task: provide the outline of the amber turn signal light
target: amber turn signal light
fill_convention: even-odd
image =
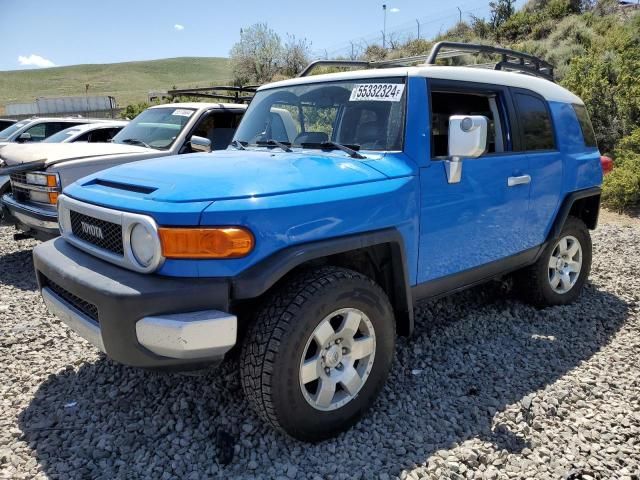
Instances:
[[[217,228],[158,228],[162,251],[162,255],[166,258],[190,258],[194,259],[235,258],[246,256],[252,251],[255,243],[252,233],[245,229],[237,227],[221,227]]]

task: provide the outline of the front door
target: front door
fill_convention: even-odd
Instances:
[[[421,216],[418,284],[440,278],[512,256],[528,248],[526,237],[530,187],[528,173],[529,159],[526,154],[513,152],[511,121],[513,110],[508,90],[504,88],[456,82],[431,81],[430,88],[431,128],[431,161],[420,169],[421,193]],[[462,177],[459,183],[448,183],[444,164],[448,151],[448,120],[451,115],[483,115],[489,119],[486,151],[479,158],[462,160]]]

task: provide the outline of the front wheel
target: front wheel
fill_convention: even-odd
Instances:
[[[539,307],[568,304],[576,300],[580,294],[590,272],[592,256],[592,245],[589,232],[585,224],[580,219],[569,216],[559,236],[547,246],[536,263],[517,274],[516,278],[519,289],[524,300]]]
[[[244,341],[241,372],[243,389],[249,402],[262,418],[278,429],[300,440],[317,441],[333,436],[354,424],[373,402],[384,384],[393,359],[395,327],[392,309],[384,291],[369,278],[351,270],[334,267],[324,267],[299,273],[279,288],[268,300],[257,316]]]

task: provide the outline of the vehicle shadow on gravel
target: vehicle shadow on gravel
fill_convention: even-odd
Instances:
[[[508,406],[518,405],[514,416],[536,428],[529,395],[551,383],[586,360],[610,341],[627,317],[628,306],[616,296],[589,285],[575,305],[538,310],[506,297],[492,287],[484,287],[419,306],[415,337],[398,341],[396,362],[388,382],[375,406],[356,427],[332,440],[310,446],[281,436],[262,424],[249,409],[242,395],[234,361],[198,377],[144,371],[120,366],[103,357],[97,362],[69,368],[50,376],[37,391],[28,407],[19,415],[19,427],[45,473],[54,478],[209,478],[213,477],[270,478],[282,475],[297,478],[378,478],[381,473],[399,477],[401,471],[423,464],[438,450],[450,448],[474,437],[516,454],[529,445],[526,436],[517,436],[493,417]],[[230,439],[233,458],[227,466],[217,462],[225,453],[224,438]],[[476,461],[471,451],[468,466]]]
[[[36,290],[37,286],[34,270],[32,256],[32,248],[24,248],[26,249],[0,254],[0,277],[3,285],[10,285],[23,290]],[[25,271],[31,274],[25,276]]]

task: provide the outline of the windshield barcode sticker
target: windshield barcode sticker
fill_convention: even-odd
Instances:
[[[193,114],[193,110],[185,109],[175,109],[172,114],[174,116],[178,116],[189,117]]]
[[[353,89],[349,101],[384,101],[399,102],[403,93],[405,85],[400,84],[374,83],[372,84],[356,84]]]

